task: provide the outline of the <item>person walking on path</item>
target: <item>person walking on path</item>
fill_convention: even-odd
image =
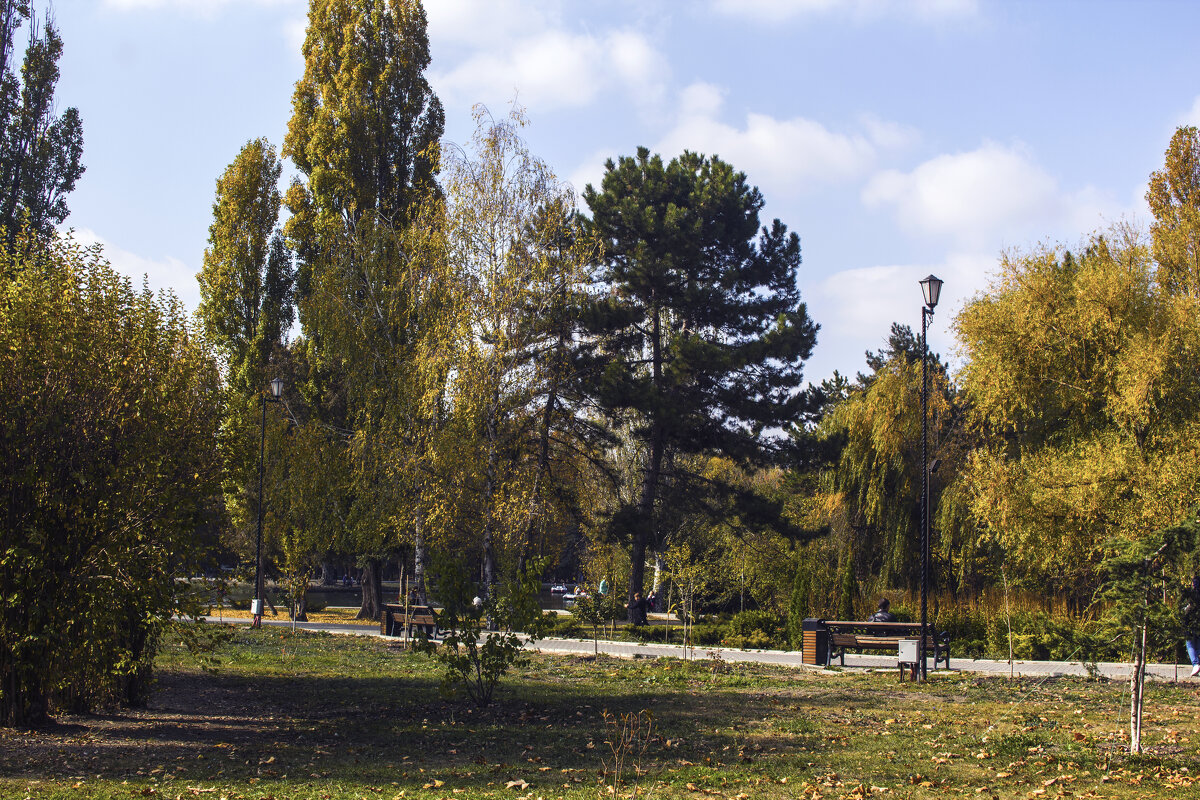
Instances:
[[[1181,620],[1187,652],[1192,665],[1191,678],[1200,675],[1200,575],[1194,575],[1190,587],[1185,587],[1181,595]]]
[[[878,604],[878,610],[870,617],[868,621],[873,622],[897,622],[896,616],[890,612],[890,601],[886,598],[882,598]]]
[[[641,592],[635,592],[633,601],[626,606],[633,612],[632,615],[633,624],[638,625],[647,625],[647,615],[648,601],[642,597]]]

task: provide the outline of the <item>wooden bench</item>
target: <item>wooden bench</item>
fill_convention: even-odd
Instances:
[[[439,634],[436,610],[431,606],[413,605],[385,604],[381,618],[381,634],[385,636],[407,636],[412,638],[421,632],[432,638],[436,638]]]
[[[846,650],[889,650],[899,652],[901,640],[921,638],[921,627],[920,623],[847,621],[833,620],[824,623],[829,633],[829,647],[826,665],[837,655],[841,665],[845,665]],[[950,637],[948,633],[935,634],[931,625],[931,632],[926,641],[926,651],[933,654],[935,670],[941,662],[949,669],[950,647]]]

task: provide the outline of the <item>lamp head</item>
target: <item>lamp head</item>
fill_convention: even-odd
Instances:
[[[279,399],[282,395],[284,387],[284,383],[283,380],[277,377],[270,382],[270,390],[272,395],[275,399]]]
[[[926,307],[932,311],[936,306],[938,302],[943,281],[932,274],[920,281]]]

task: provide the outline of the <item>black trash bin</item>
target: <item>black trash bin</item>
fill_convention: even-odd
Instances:
[[[802,663],[807,664],[826,666],[829,660],[829,633],[824,620],[813,618],[806,618],[802,624]]]

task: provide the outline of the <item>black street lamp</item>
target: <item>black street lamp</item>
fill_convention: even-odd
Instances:
[[[270,393],[262,392],[262,418],[260,434],[260,445],[257,528],[256,543],[256,565],[255,594],[251,604],[252,627],[260,627],[264,603],[264,592],[262,570],[262,540],[264,507],[263,492],[266,406],[268,401],[278,402],[283,394],[284,382],[279,378],[275,378],[269,383]]]
[[[921,610],[921,634],[919,648],[920,680],[924,682],[927,678],[927,645],[929,637],[927,603],[930,573],[930,532],[928,442],[928,355],[927,336],[928,320],[933,316],[943,282],[932,274],[920,281],[924,299],[922,314],[922,483],[921,507],[922,527]]]

